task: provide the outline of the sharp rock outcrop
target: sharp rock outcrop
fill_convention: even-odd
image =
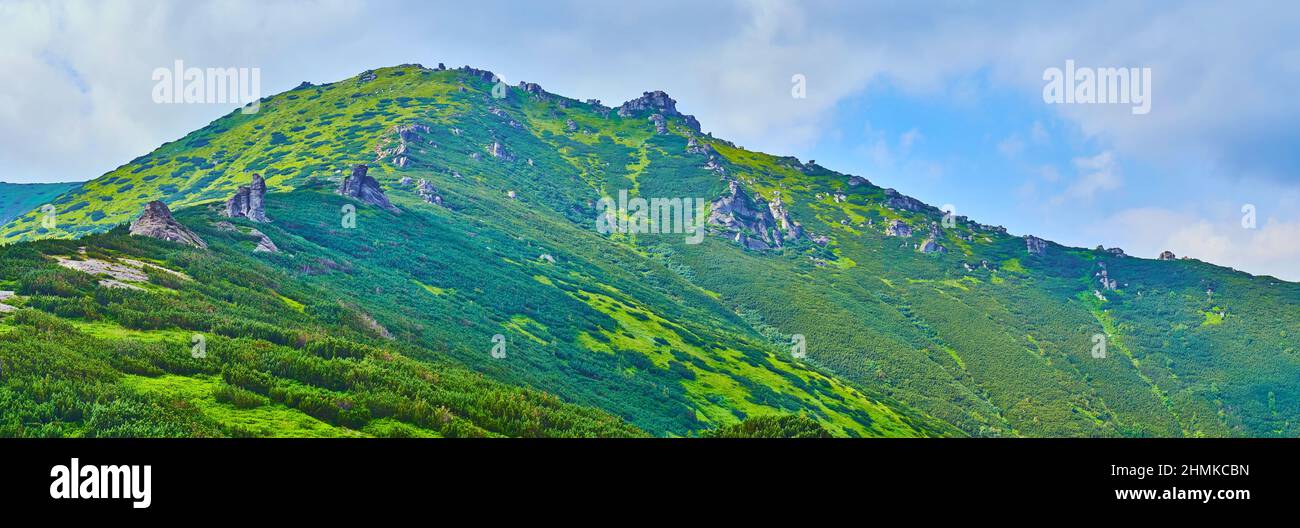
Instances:
[[[914,198],[902,194],[893,189],[884,189],[885,200],[884,205],[892,209],[913,212],[918,212],[930,210],[936,211],[938,210]]]
[[[1037,237],[1030,235],[1024,237],[1026,244],[1027,253],[1030,255],[1036,255],[1040,256],[1045,254],[1047,245],[1046,241]]]
[[[257,246],[252,250],[255,252],[279,253],[279,249],[269,237],[257,229],[251,229],[248,234],[258,238]]]
[[[207,243],[186,227],[174,219],[168,207],[160,200],[147,203],[141,216],[131,223],[129,230],[131,236],[142,236],[184,244],[203,249],[207,249]]]
[[[788,211],[784,206],[779,191],[777,193],[769,204],[769,209],[780,230],[784,233],[782,237],[786,240],[793,240],[804,236],[804,232],[801,224],[791,219]]]
[[[227,200],[222,215],[231,218],[246,218],[254,222],[271,222],[265,213],[264,198],[266,191],[266,185],[264,179],[258,174],[254,174],[250,185],[239,187],[234,195]]]
[[[947,253],[947,248],[937,243],[937,241],[933,238],[928,238],[922,242],[917,249],[923,253]]]
[[[745,248],[761,250],[782,247],[785,241],[803,236],[803,231],[797,222],[792,221],[778,198],[772,206],[760,198],[752,198],[737,181],[733,180],[729,182],[728,192],[712,202],[707,223],[720,228],[726,237],[740,244]],[[774,210],[778,213],[780,220],[773,214]]]
[[[621,117],[631,117],[644,112],[652,112],[666,118],[676,116],[681,117],[688,127],[697,132],[700,132],[700,123],[692,116],[680,113],[676,108],[676,102],[663,91],[654,91],[650,92],[644,92],[642,96],[631,100],[618,107],[617,115]]]
[[[694,137],[690,137],[687,142],[686,151],[690,154],[698,154],[712,156],[716,155],[716,152],[710,144],[698,140]]]
[[[368,166],[364,164],[358,164],[353,169],[352,173],[342,181],[337,191],[338,194],[354,198],[364,203],[377,206],[395,213],[399,211],[389,200],[377,181],[367,174]]]
[[[1113,256],[1118,257],[1126,257],[1127,255],[1122,248],[1114,247],[1110,248],[1106,248],[1101,245],[1096,246],[1096,251],[1108,253]]]
[[[667,134],[668,132],[666,121],[663,115],[657,113],[651,115],[648,119],[652,122],[655,128],[656,134],[661,135]]]

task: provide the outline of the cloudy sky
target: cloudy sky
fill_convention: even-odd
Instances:
[[[617,104],[654,88],[667,91],[710,132],[751,149],[800,157],[898,189],[936,205],[951,204],[974,219],[1076,246],[1114,245],[1146,258],[1167,250],[1260,274],[1300,281],[1300,37],[1300,7],[1283,2],[1091,2],[1086,6],[1039,2],[951,3],[760,1],[435,2],[431,1],[32,2],[0,0],[0,167],[0,182],[86,181],[228,113],[231,105],[161,105],[151,102],[152,71],[180,59],[197,67],[259,67],[264,95],[290,89],[301,81],[330,82],[376,67],[407,63],[469,65],[492,70],[513,84],[524,79],[565,95]],[[1151,113],[1134,116],[1129,105],[1047,104],[1043,98],[1045,68],[1064,68],[1067,59],[1082,67],[1151,68]],[[792,98],[793,76],[806,78],[806,98]],[[1243,228],[1243,207],[1255,210],[1254,229]]]

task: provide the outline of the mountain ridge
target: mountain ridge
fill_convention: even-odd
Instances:
[[[486,70],[402,67],[376,69],[329,85],[308,85],[265,98],[257,115],[233,113],[96,179],[62,202],[75,210],[60,232],[37,233],[31,219],[5,227],[6,239],[52,235],[88,236],[109,248],[123,244],[111,235],[94,234],[133,218],[147,197],[172,198],[177,218],[226,255],[250,254],[264,236],[280,251],[238,256],[277,269],[286,281],[348,300],[346,319],[441,353],[497,381],[523,385],[613,413],[656,435],[689,435],[778,410],[807,413],[836,435],[1119,436],[1297,436],[1300,396],[1290,382],[1300,371],[1293,335],[1300,333],[1298,285],[1189,260],[1143,260],[1103,249],[1072,248],[954,216],[895,191],[797,158],[752,152],[702,132],[663,92],[649,92],[618,109],[550,94],[530,82],[497,90]],[[596,203],[621,193],[650,198],[693,197],[715,203],[729,195],[744,205],[706,223],[700,244],[651,232],[600,233]],[[268,225],[224,218],[234,229],[217,228],[220,209],[254,173],[265,176]],[[393,214],[330,192],[360,162],[403,214]],[[148,245],[127,258],[167,259],[188,273],[204,258]],[[493,362],[486,344],[495,333],[512,339],[521,361]],[[37,250],[51,257],[71,244],[52,241],[4,246],[11,256]],[[337,321],[340,309],[325,300],[306,309],[324,321]],[[340,225],[340,205],[356,203],[355,230]],[[28,304],[53,309],[72,301],[36,297]],[[37,278],[0,276],[19,291]],[[99,210],[105,216],[94,221],[76,212]],[[792,343],[806,343],[806,357],[796,356]]]
[[[432,69],[417,63],[405,63],[396,66],[384,67],[364,71],[352,77],[320,85],[305,80],[291,90],[263,97],[260,102],[269,102],[280,96],[299,90],[340,84],[349,81],[365,82],[376,78],[382,73],[411,69],[429,72],[456,72],[490,83],[494,89],[499,82],[504,89],[516,90],[542,98],[557,98],[573,103],[588,105],[607,116],[611,111],[622,118],[639,117],[649,117],[656,109],[666,117],[675,117],[683,119],[685,126],[701,134],[701,124],[694,116],[679,112],[676,108],[677,101],[662,90],[645,91],[641,96],[632,98],[614,107],[603,106],[599,99],[587,99],[583,101],[547,91],[537,83],[521,81],[514,86],[507,86],[494,71],[466,65],[456,68],[447,68],[441,63]],[[32,238],[28,231],[35,230],[39,235],[46,236],[40,228],[19,229],[14,224],[20,218],[9,218],[0,223],[0,245]],[[76,234],[103,231],[118,223],[126,223],[134,218],[125,217],[116,223],[90,223],[96,227],[86,230],[87,223],[82,223],[77,230],[53,235],[72,236]],[[1282,280],[1269,275],[1254,275],[1249,272],[1189,257],[1180,258],[1202,262],[1253,276]],[[912,201],[929,210],[939,212],[938,208],[897,192],[893,189],[887,189],[904,199]],[[28,226],[35,226],[36,211],[29,210],[17,216],[26,218]],[[784,155],[777,158],[791,161],[794,165],[803,167],[806,163],[793,156]],[[734,143],[708,134],[703,134],[712,142],[719,142],[735,147]],[[236,114],[237,109],[199,129],[200,131]],[[163,143],[158,150],[188,138],[192,133],[179,139]],[[137,199],[159,199],[167,202],[164,196],[142,195]],[[1065,246],[1047,239],[1051,244],[1072,249],[1087,249],[1083,247]],[[100,180],[121,169],[125,165],[90,181]],[[184,203],[180,205],[199,204],[218,199],[214,197],[207,200]],[[846,175],[850,178],[869,183],[867,179],[860,176]],[[1001,226],[983,226],[1006,233],[1006,229]],[[63,205],[71,200],[60,195],[58,205]],[[1022,238],[1038,239],[1036,235],[1026,234]],[[1160,260],[1167,251],[1149,259]],[[816,166],[815,160],[808,160],[806,164]],[[80,184],[69,184],[71,191]],[[957,216],[962,221],[968,221],[966,216]],[[1101,251],[1105,250],[1100,244],[1096,250]],[[836,175],[843,174],[825,169]],[[1137,259],[1148,257],[1130,256]]]

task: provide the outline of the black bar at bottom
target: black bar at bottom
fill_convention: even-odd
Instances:
[[[169,513],[262,511],[272,509],[304,518],[377,512],[427,514],[430,507],[555,516],[557,506],[581,504],[631,508],[648,519],[682,505],[726,515],[737,510],[796,506],[851,513],[874,506],[907,507],[927,517],[1025,503],[1081,507],[1092,513],[1109,510],[1196,513],[1285,509],[1294,502],[1298,441],[1251,439],[1177,440],[1025,439],[891,440],[402,440],[218,439],[194,440],[106,439],[0,439],[0,504],[6,512],[87,513],[129,517],[156,517]],[[52,498],[52,468],[70,465],[74,457],[80,466],[149,466],[148,508],[135,508],[133,498]]]

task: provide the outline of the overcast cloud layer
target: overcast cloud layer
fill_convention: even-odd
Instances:
[[[615,104],[651,89],[665,89],[710,132],[752,149],[806,157],[833,141],[845,144],[837,170],[862,173],[910,192],[907,184],[881,167],[923,166],[928,160],[907,157],[915,144],[942,150],[928,130],[893,121],[895,136],[874,128],[875,119],[846,128],[836,114],[854,101],[871,110],[873,88],[886,85],[910,97],[979,107],[991,93],[1052,114],[1066,129],[1050,133],[1037,121],[997,143],[997,155],[1016,161],[1043,143],[1064,144],[1057,167],[1028,167],[1021,173],[963,173],[960,167],[930,171],[939,182],[946,178],[959,196],[972,181],[1020,196],[1023,203],[1000,218],[1015,233],[1033,232],[1076,245],[1114,244],[1148,257],[1163,249],[1259,273],[1300,280],[1300,71],[1300,9],[1285,3],[1097,2],[1085,7],[1027,3],[908,5],[896,2],[546,2],[321,1],[317,2],[7,2],[0,3],[0,68],[8,74],[0,89],[0,182],[63,181],[91,179],[217,118],[231,106],[153,104],[151,71],[180,59],[193,66],[260,67],[264,95],[289,89],[304,80],[329,83],[371,68],[413,62],[489,68],[511,82],[536,81],[551,92]],[[1043,68],[1061,67],[1067,58],[1082,65],[1151,67],[1155,77],[1151,114],[1134,117],[1126,106],[1064,105],[1045,108],[1041,98]],[[1240,228],[1243,203],[1258,205],[1258,229]],[[807,77],[807,100],[789,96],[793,74]]]

